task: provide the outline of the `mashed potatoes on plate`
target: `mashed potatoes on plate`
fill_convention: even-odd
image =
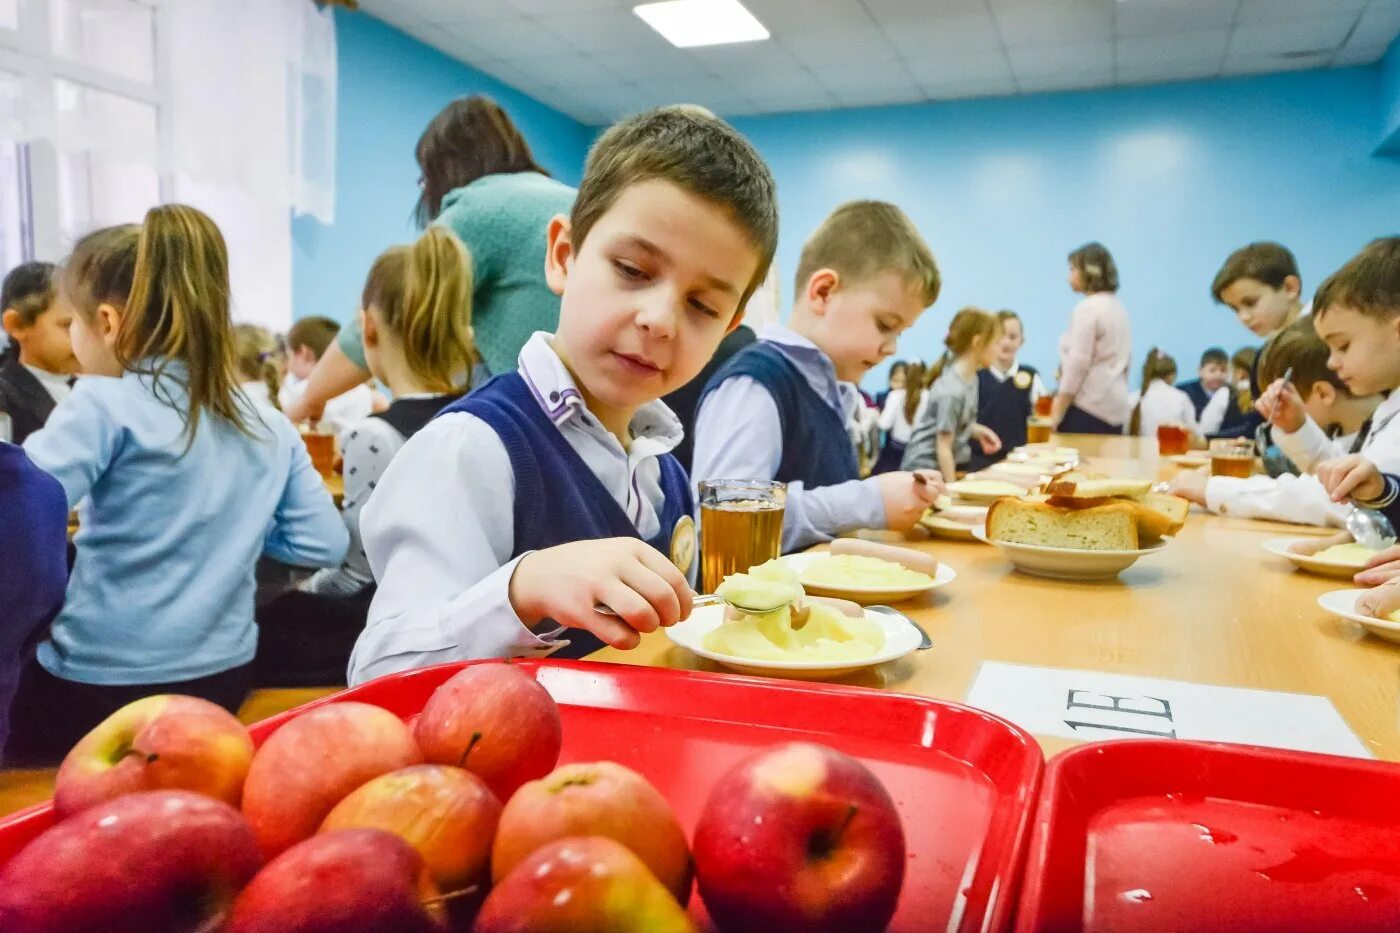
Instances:
[[[909,589],[933,585],[934,579],[927,574],[911,570],[899,564],[877,558],[844,554],[824,557],[813,561],[801,572],[801,581],[804,585],[829,589]]]
[[[870,619],[849,617],[822,603],[811,603],[804,612],[787,605],[766,613],[744,613],[737,619],[725,622],[704,637],[704,646],[710,651],[748,660],[825,662],[830,661],[858,661],[874,656],[884,647],[884,631]],[[760,596],[770,597],[762,602],[778,602],[777,596],[796,592],[799,606],[804,595],[795,573],[778,560],[751,569],[747,574],[736,574],[726,578],[717,591],[724,599],[758,605]]]
[[[1313,559],[1332,563],[1343,564],[1360,568],[1364,566],[1377,552],[1357,542],[1334,545],[1314,554]]]

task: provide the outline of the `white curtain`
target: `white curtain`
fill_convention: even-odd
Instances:
[[[306,213],[326,223],[334,222],[336,99],[336,41],[332,15],[307,0],[27,0],[44,6],[10,39],[19,56],[0,57],[0,140],[43,144],[32,151],[52,154],[52,169],[33,172],[34,212],[54,211],[56,232],[39,252],[61,252],[88,230],[111,223],[138,221],[146,208],[162,201],[188,202],[212,215],[229,244],[235,316],[283,331],[291,323],[291,216]]]

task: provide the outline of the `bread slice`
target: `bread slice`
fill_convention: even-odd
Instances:
[[[1072,472],[1054,478],[1045,486],[1045,491],[1052,496],[1064,499],[1100,499],[1114,497],[1140,497],[1150,492],[1152,485],[1151,480],[1136,480],[1105,478],[1094,478],[1075,476]]]
[[[1173,536],[1183,528],[1190,509],[1190,501],[1179,497],[1150,491],[1145,495],[1129,500],[1138,510],[1138,518],[1140,538],[1150,540]]]
[[[987,515],[987,535],[990,540],[1031,545],[1089,550],[1137,550],[1139,546],[1138,516],[1140,505],[1124,501],[1086,508],[1062,508],[1043,502],[1004,498],[993,503]]]

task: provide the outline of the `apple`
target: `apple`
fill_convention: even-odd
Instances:
[[[415,765],[373,779],[349,794],[332,809],[320,827],[321,832],[350,828],[375,828],[395,833],[417,849],[439,889],[452,893],[475,884],[488,882],[491,850],[502,806],[480,778],[462,769],[443,765]]]
[[[152,695],[125,705],[94,728],[69,751],[55,777],[54,805],[57,816],[64,817],[101,802],[139,790],[181,789],[203,793],[237,808],[255,747],[245,727],[230,713],[210,701],[181,695]]]
[[[330,810],[348,794],[372,778],[422,762],[422,756],[406,726],[395,715],[379,707],[357,702],[341,702],[315,708],[287,722],[269,737],[255,755],[244,787],[243,810],[268,859],[314,834]]]
[[[633,851],[682,906],[689,902],[692,878],[690,852],[680,824],[663,796],[639,774],[615,762],[565,764],[542,779],[525,784],[507,803],[501,815],[492,857],[493,878],[498,882],[537,849],[554,840],[574,836],[607,836]]]
[[[696,929],[688,915],[638,857],[621,844],[604,836],[559,839],[536,850],[492,890],[476,919],[473,933],[573,933],[584,930],[611,933],[690,933]]]
[[[696,827],[694,841],[698,889],[710,915],[723,930],[806,931],[884,930],[896,908],[905,869],[905,840],[894,802],[878,779],[859,761],[825,746],[792,742],[761,753],[732,768],[713,786]]]
[[[334,831],[299,842],[270,862],[239,895],[224,933],[436,933],[448,930],[441,899],[418,853],[396,835],[375,829],[348,829]]]
[[[179,790],[135,792],[92,806],[59,823],[29,843],[0,870],[0,929],[12,933],[68,933],[87,930],[115,933],[176,933],[217,928],[239,891],[258,870],[262,861],[253,831],[235,808],[202,794]]]
[[[462,767],[480,776],[503,803],[525,782],[548,774],[557,762],[563,737],[558,707],[543,686],[508,662],[468,666],[443,683],[429,698],[415,724],[414,734],[427,762]]]

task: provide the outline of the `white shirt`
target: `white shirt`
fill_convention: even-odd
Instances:
[[[894,389],[889,392],[884,409],[880,416],[880,428],[888,433],[895,442],[907,445],[913,430],[913,425],[919,421],[927,408],[931,393],[925,388],[916,404],[915,418],[912,423],[905,415],[905,405],[907,398],[907,389]]]
[[[333,398],[326,403],[318,426],[328,432],[339,433],[349,426],[369,417],[373,412],[373,394],[369,385],[362,383],[349,391]],[[288,375],[279,392],[279,403],[284,411],[305,393],[307,382]]]
[[[1290,434],[1277,429],[1273,430],[1273,439],[1286,456],[1302,471],[1312,473],[1321,462],[1350,454],[1352,444],[1336,439],[1330,439],[1319,425],[1309,417],[1298,431]],[[1360,450],[1384,473],[1400,473],[1400,417],[1400,391],[1396,391],[1384,400],[1371,415],[1369,432]]]
[[[72,391],[72,376],[65,374],[54,373],[26,364],[22,364],[26,370],[34,376],[51,397],[55,403],[61,403]]]
[[[1222,425],[1231,403],[1231,387],[1227,386],[1220,387],[1210,398],[1200,416],[1199,433],[1208,437],[1218,432]]]
[[[352,685],[391,672],[462,659],[544,655],[569,643],[558,639],[562,627],[538,636],[525,627],[509,601],[509,584],[519,557],[513,557],[515,484],[507,453],[498,435],[483,421],[464,411],[438,417],[408,441],[391,463],[359,518],[366,555],[378,585],[366,626],[352,653],[347,677]],[[549,334],[535,333],[519,354],[519,373],[533,388],[541,407],[635,525],[641,538],[651,539],[660,532],[660,513],[665,502],[657,457],[672,450],[683,436],[679,420],[660,400],[644,406],[633,416],[629,451],[587,409],[570,374],[551,347]]]
[[[1254,518],[1308,525],[1344,527],[1349,504],[1333,502],[1316,476],[1287,474],[1279,477],[1255,476],[1247,478],[1211,477],[1206,485],[1206,503],[1208,511],[1242,518]],[[1349,450],[1357,435],[1351,434],[1336,439]]]
[[[776,403],[766,389],[751,377],[737,376],[722,383],[704,399],[696,418],[692,481],[735,478],[769,480],[775,476],[783,456],[783,433]],[[876,477],[807,490],[801,482],[787,482],[782,545],[785,554],[860,528],[884,528],[887,523],[883,497]],[[814,391],[839,415],[849,431],[863,402],[855,385],[838,381],[831,359],[813,342],[782,325],[767,326],[759,338],[771,342],[797,367]]]
[[[1194,433],[1199,432],[1194,404],[1186,393],[1160,379],[1154,379],[1139,399],[1133,402],[1139,414],[1139,436],[1155,437],[1159,425],[1177,425],[1186,427]]]

